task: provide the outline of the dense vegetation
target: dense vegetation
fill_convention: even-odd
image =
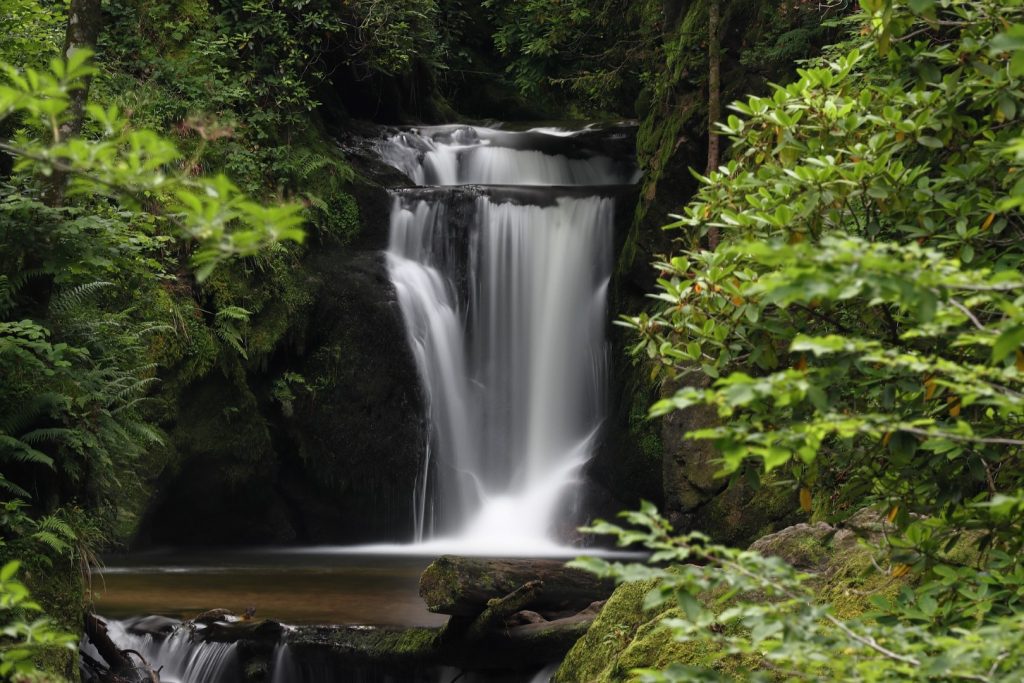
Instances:
[[[1024,471],[1021,460],[1022,307],[1020,162],[1024,16],[1020,2],[878,2],[867,0],[852,22],[854,35],[799,71],[799,80],[736,104],[720,130],[733,141],[731,160],[700,179],[703,187],[671,228],[687,231],[679,243],[690,247],[655,264],[660,272],[655,310],[627,320],[644,338],[634,351],[652,356],[672,376],[701,372],[715,379],[710,388],[685,387],[653,406],[652,416],[709,405],[720,419],[690,437],[715,440],[724,475],[741,474],[755,485],[768,472],[801,486],[801,504],[819,518],[841,520],[865,505],[884,510],[891,526],[876,572],[914,580],[895,595],[873,594],[870,614],[844,623],[810,600],[792,570],[750,554],[712,546],[700,534],[674,537],[650,509],[632,516],[647,532],[598,527],[627,541],[644,540],[665,560],[702,559],[707,565],[677,573],[592,563],[594,570],[626,579],[660,577],[663,583],[650,601],[679,600],[688,618],[670,624],[682,640],[712,639],[721,653],[755,655],[751,665],[799,679],[894,680],[1011,680],[1020,675],[1024,523]],[[723,241],[713,252],[694,247],[711,228],[719,228]],[[672,681],[706,675],[684,667],[663,674]],[[738,594],[758,594],[759,603],[729,602]]]
[[[641,532],[598,523],[593,530],[655,547],[665,562],[701,561],[680,571],[587,562],[589,569],[624,580],[655,580],[644,608],[678,604],[685,618],[667,623],[679,640],[711,648],[700,664],[636,674],[646,680],[700,680],[727,677],[814,680],[1015,680],[1024,664],[1019,634],[1024,613],[1024,430],[1021,426],[1024,326],[1021,265],[1024,143],[1024,4],[1018,0],[863,0],[861,12],[800,1],[449,0],[232,2],[111,0],[93,45],[62,57],[68,10],[62,2],[5,0],[0,50],[0,312],[0,558],[15,560],[60,629],[75,633],[82,625],[81,566],[136,533],[158,475],[182,465],[183,451],[214,433],[163,427],[196,415],[210,391],[248,446],[217,465],[242,489],[253,470],[268,470],[270,427],[247,415],[267,401],[286,416],[328,383],[276,361],[282,346],[299,346],[313,297],[303,240],[349,246],[366,226],[355,196],[365,179],[334,142],[364,118],[387,122],[501,114],[638,116],[638,156],[646,172],[635,222],[620,265],[619,305],[637,305],[626,290],[649,253],[659,251],[654,302],[625,319],[642,362],[631,385],[641,402],[666,391],[651,416],[704,407],[719,418],[687,436],[714,442],[721,476],[750,488],[798,490],[799,506],[816,520],[840,523],[865,506],[880,511],[886,527],[865,570],[883,577],[859,614],[832,609],[794,569],[777,560],[719,545],[699,532],[676,535],[650,506],[628,518]],[[65,637],[40,620],[12,561],[0,573],[0,619],[9,624],[0,653],[0,677],[44,668],[73,678]],[[748,94],[716,128],[730,143],[721,165],[704,166],[709,100]],[[629,435],[644,458],[628,467],[660,470],[658,437],[650,423],[635,418]],[[332,382],[345,375],[350,344],[329,347]],[[655,230],[676,209],[672,246]],[[825,52],[793,72],[795,60]]]

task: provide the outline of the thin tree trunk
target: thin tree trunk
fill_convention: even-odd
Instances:
[[[62,55],[67,58],[76,52],[83,49],[95,50],[102,23],[101,0],[71,0],[68,12],[68,21]],[[69,104],[65,121],[59,126],[57,143],[80,134],[83,124],[91,79],[86,79],[82,87],[69,93]],[[67,173],[54,169],[45,192],[45,202],[52,206],[59,206],[63,201],[68,179]]]
[[[709,175],[720,165],[720,139],[715,127],[721,116],[721,78],[720,71],[721,67],[720,40],[720,0],[710,0],[709,5],[708,28],[708,59],[709,63],[708,82],[708,132],[707,165],[706,170]],[[712,251],[717,247],[720,239],[718,227],[713,225],[708,231],[708,246]]]

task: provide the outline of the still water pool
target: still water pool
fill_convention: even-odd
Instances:
[[[257,550],[161,551],[106,558],[104,569],[92,578],[92,592],[98,613],[114,618],[153,614],[186,619],[209,609],[224,608],[239,614],[254,607],[256,617],[272,619],[292,624],[355,624],[409,626],[440,626],[448,617],[428,612],[417,591],[419,575],[435,556],[340,553],[331,549]]]

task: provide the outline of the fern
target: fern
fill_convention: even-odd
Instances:
[[[65,442],[74,436],[74,431],[66,428],[43,428],[35,429],[20,436],[20,440],[26,444],[53,443]]]
[[[243,339],[241,333],[232,325],[225,323],[217,326],[215,331],[218,337],[234,349],[243,358],[247,359],[247,353],[243,345]]]
[[[14,306],[14,296],[16,291],[13,287],[7,275],[0,275],[0,315],[5,316],[13,310]]]
[[[40,519],[37,524],[39,530],[55,534],[60,536],[69,541],[73,541],[77,539],[77,535],[74,529],[66,520],[54,515],[49,515]]]
[[[66,555],[72,548],[71,544],[67,542],[58,535],[48,531],[41,530],[31,534],[31,538],[41,543],[60,555]]]
[[[0,457],[14,462],[23,463],[38,464],[53,468],[54,463],[52,458],[44,453],[33,448],[19,439],[5,434],[0,434]]]
[[[147,388],[159,380],[155,377],[147,377],[149,378],[136,379],[129,385],[117,389],[113,395],[119,401],[125,401],[130,398],[135,397],[146,392]]]
[[[319,196],[310,192],[307,192],[302,194],[309,206],[314,209],[323,213],[327,213],[330,209],[329,204]]]
[[[237,306],[228,306],[218,310],[215,317],[219,321],[225,319],[243,322],[247,322],[252,314],[251,312],[244,308]]]
[[[14,434],[27,430],[32,423],[66,405],[69,400],[67,396],[53,392],[43,392],[35,395],[12,406],[8,406],[9,412],[0,418],[0,433]]]
[[[0,492],[5,492],[14,497],[21,498],[29,498],[30,494],[25,489],[10,481],[2,474],[0,474]]]
[[[82,306],[87,299],[101,289],[113,286],[113,282],[97,281],[80,285],[71,289],[59,292],[51,301],[49,309],[51,316],[60,317],[73,312]]]
[[[163,437],[158,430],[146,422],[137,420],[130,420],[123,423],[124,430],[136,439],[141,442],[163,445],[164,443]]]
[[[347,182],[353,180],[355,174],[352,168],[335,157],[310,149],[300,149],[289,161],[294,173],[295,178],[300,181],[304,181],[323,171],[329,171],[329,176],[343,182]]]

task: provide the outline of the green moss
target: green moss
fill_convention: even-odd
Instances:
[[[652,371],[649,363],[640,363],[632,377],[628,390],[631,400],[628,418],[629,436],[638,447],[641,455],[647,460],[660,466],[664,451],[658,423],[647,418],[648,408],[658,399],[658,384],[656,375]]]
[[[442,556],[431,563],[421,575],[419,587],[420,595],[428,607],[433,611],[437,607],[442,606],[451,594],[450,587],[456,584],[458,577],[454,566],[447,556]],[[489,575],[484,575],[484,579],[489,578]]]
[[[584,637],[580,639],[567,655],[553,680],[559,683],[575,683],[582,680],[591,683],[608,683],[632,680],[631,671],[638,668],[665,668],[674,663],[697,667],[710,668],[737,679],[752,666],[752,661],[743,658],[722,656],[717,646],[706,641],[679,642],[674,639],[670,630],[663,625],[664,620],[683,616],[677,607],[661,610],[643,610],[644,598],[657,584],[653,581],[622,584],[618,587]]]
[[[289,639],[289,644],[301,648],[306,647],[329,650],[349,662],[387,662],[391,665],[411,665],[431,659],[436,654],[439,629],[434,628],[418,627],[399,629],[335,627],[300,627]]]
[[[622,680],[617,664],[619,656],[628,646],[641,626],[657,615],[643,609],[643,599],[655,585],[654,581],[622,584],[616,589],[584,637],[579,640],[566,656],[555,677],[557,683],[572,683],[578,681],[590,681],[594,682]]]
[[[659,612],[643,609],[644,598],[657,584],[653,581],[619,585],[585,636],[579,640],[566,657],[555,678],[562,683],[585,681],[596,683],[631,680],[630,671],[641,668],[664,669],[673,664],[712,669],[734,680],[747,680],[748,672],[758,669],[758,659],[749,657],[722,656],[717,646],[709,641],[677,642],[662,622],[671,618],[681,619],[686,617],[676,606]],[[894,597],[911,579],[910,575],[895,579],[877,569],[872,561],[875,549],[857,540],[849,530],[838,530],[823,524],[811,526],[804,523],[758,541],[757,548],[763,553],[781,557],[812,573],[811,585],[820,601],[829,603],[835,615],[842,619],[856,618],[868,611],[872,595]],[[739,626],[731,626],[734,635],[743,634]],[[710,605],[715,595],[701,598]]]
[[[841,619],[852,619],[860,616],[871,607],[868,600],[871,596],[878,595],[888,598],[894,598],[903,586],[907,585],[912,579],[911,575],[895,579],[889,575],[878,570],[872,559],[875,552],[871,547],[851,542],[846,548],[834,548],[835,555],[830,559],[825,577],[820,583],[818,591],[821,599],[831,605],[835,616]]]

